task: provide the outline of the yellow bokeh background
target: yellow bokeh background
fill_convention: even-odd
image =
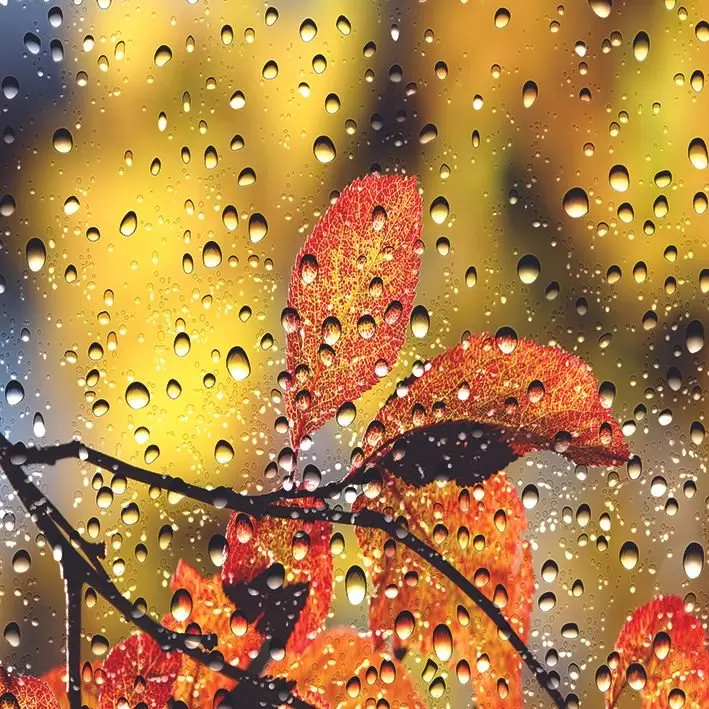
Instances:
[[[0,9],[1,75],[19,78],[19,95],[1,97],[3,134],[0,195],[12,195],[16,209],[0,217],[4,378],[20,380],[26,393],[19,405],[2,404],[2,427],[11,439],[50,443],[76,438],[131,462],[201,483],[257,491],[273,487],[262,471],[288,442],[272,425],[284,408],[272,393],[285,358],[281,316],[294,255],[338,189],[374,168],[417,175],[423,195],[425,251],[417,300],[431,312],[431,329],[422,340],[410,335],[392,376],[361,399],[355,423],[345,431],[333,423],[314,436],[316,461],[329,480],[345,472],[350,449],[398,379],[409,375],[412,364],[456,343],[464,331],[495,331],[502,326],[577,353],[617,389],[614,408],[644,466],[641,477],[593,468],[583,480],[563,458],[538,454],[510,466],[509,476],[520,487],[535,481],[541,501],[527,514],[538,582],[546,558],[559,563],[556,609],[546,615],[535,606],[530,646],[539,658],[556,646],[563,692],[575,692],[589,708],[603,705],[593,679],[629,611],[660,593],[695,594],[695,613],[706,619],[707,573],[689,581],[680,564],[687,543],[707,540],[706,444],[691,442],[690,424],[705,419],[706,351],[688,353],[684,328],[708,310],[699,272],[709,267],[705,220],[695,195],[709,191],[706,175],[687,158],[691,139],[706,136],[707,94],[690,77],[706,65],[709,43],[697,23],[709,17],[707,4],[669,0],[613,1],[609,17],[600,17],[588,1],[509,0],[507,25],[498,3],[486,0],[292,1],[270,5],[250,0],[94,0],[56,2],[64,18],[54,27],[48,18],[49,4],[12,2]],[[210,536],[223,531],[227,516],[184,501],[172,506],[134,483],[105,510],[97,508],[95,469],[67,462],[44,472],[40,484],[82,530],[96,516],[112,562],[126,562],[116,582],[131,598],[146,597],[158,618],[169,606],[167,583],[179,557],[216,574],[206,550]],[[2,645],[4,663],[39,674],[62,660],[63,596],[57,568],[2,481],[2,506],[6,516],[0,586],[0,622],[21,624],[21,646]],[[348,554],[335,560],[337,597],[331,623],[366,623],[366,609],[352,610],[343,598],[343,573],[357,557],[355,536],[346,533]],[[101,602],[86,618],[83,651],[91,659],[90,636],[99,632],[118,642],[128,628]],[[589,214],[574,220],[562,208],[564,193],[578,185],[589,195]],[[247,352],[252,374],[238,382],[227,373],[226,354],[237,345]],[[521,283],[516,264],[527,253],[538,257],[542,273],[532,285]],[[618,550],[628,538],[639,544],[641,561],[632,573],[619,565]],[[126,402],[126,388],[139,381],[150,391],[150,404],[136,411]],[[47,258],[37,271],[27,259],[26,244],[34,236],[43,241]],[[628,192],[618,193],[608,181],[612,166],[624,165],[631,177]],[[320,162],[312,149],[319,136],[329,136],[337,152],[331,163]],[[140,503],[141,522],[129,528],[121,522],[120,508],[132,498]],[[34,561],[28,574],[15,574],[10,561],[18,548],[28,548]],[[613,519],[607,552],[595,548],[602,511]],[[60,127],[71,131],[74,147],[66,153],[54,149],[53,136]],[[266,237],[254,243],[248,223],[256,213],[269,224]],[[453,689],[434,705],[470,706],[470,696]],[[451,208],[443,224],[432,219],[429,206],[442,195]],[[532,678],[527,678],[528,707],[548,706]],[[640,31],[651,39],[648,55],[640,62],[632,44]],[[228,441],[235,457],[224,464],[214,459],[218,441]],[[34,56],[21,41],[27,31],[41,37],[42,51]],[[157,531],[166,523],[174,527],[173,544],[161,550]],[[203,250],[212,241],[222,250],[220,264],[211,268]],[[123,236],[120,221],[132,210],[138,218],[134,234]],[[559,629],[572,620],[582,629],[577,640],[562,639]],[[299,28],[308,17],[318,26],[315,37],[305,42]],[[538,86],[536,100],[526,108],[522,88],[530,80]],[[181,332],[189,335],[190,351],[180,357],[173,342]],[[590,524],[582,528],[574,514],[584,502],[592,511]],[[667,384],[671,365],[683,372],[678,392]],[[654,176],[665,169],[673,173],[670,186],[659,187]],[[222,214],[232,205],[239,225],[231,231]],[[661,475],[668,489],[655,497],[650,482]],[[150,549],[145,564],[134,559],[138,541]],[[156,51],[169,46],[171,61],[157,67]],[[62,61],[51,59],[50,39],[63,45]],[[38,411],[47,426],[40,438],[31,424]],[[574,599],[569,588],[580,577],[586,594]],[[676,517],[664,511],[669,496],[680,502]],[[178,399],[166,393],[171,378],[182,386]],[[661,194],[669,201],[666,216],[654,204]],[[472,265],[478,276],[473,288],[464,275]],[[246,98],[243,107],[232,107],[237,90]],[[621,706],[639,706],[637,698],[625,695]],[[218,164],[204,162],[211,145]]]

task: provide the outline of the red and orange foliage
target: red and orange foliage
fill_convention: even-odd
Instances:
[[[222,570],[222,583],[227,586],[239,583],[249,583],[275,563],[281,563],[285,569],[285,584],[309,583],[308,598],[287,645],[288,652],[301,652],[322,625],[330,609],[332,594],[332,559],[329,548],[332,525],[328,523],[268,518],[257,520],[245,514],[233,514],[227,528],[228,555]],[[300,507],[315,506],[319,502],[309,497],[290,501],[289,506]]]
[[[636,609],[619,633],[614,653],[609,657],[610,681],[604,704],[609,709],[614,708],[625,686],[640,692],[642,709],[706,709],[709,705],[709,655],[705,633],[700,620],[685,608],[681,598],[674,596],[665,596],[656,599]],[[607,670],[596,677],[607,676]]]
[[[253,626],[248,624],[224,593],[219,574],[205,578],[196,570],[181,560],[171,581],[171,589],[176,592],[188,591],[189,599],[185,594],[183,603],[178,602],[175,612],[163,617],[163,624],[171,629],[191,633],[214,633],[218,641],[215,649],[223,655],[225,662],[234,666],[244,668],[249,664],[252,653],[257,653],[264,639]],[[212,706],[214,696],[220,688],[231,689],[235,682],[199,663],[185,654],[181,654],[179,672],[173,691],[174,697],[181,700],[191,709],[199,709]]]
[[[60,704],[49,684],[43,679],[31,677],[17,676],[7,673],[4,668],[0,667],[0,708],[5,709],[62,709]]]
[[[290,282],[288,305],[283,317],[287,335],[287,370],[293,380],[286,394],[287,411],[292,423],[292,442],[298,448],[301,438],[334,417],[339,407],[359,397],[391,369],[403,344],[414,299],[420,265],[422,218],[422,207],[415,177],[369,175],[356,180],[343,190],[336,202],[319,221],[297,256]]]
[[[106,659],[102,669],[106,679],[100,690],[99,709],[115,709],[123,705],[133,707],[142,703],[149,709],[162,709],[172,694],[173,687],[182,663],[181,656],[178,652],[165,653],[156,641],[144,633],[137,633],[113,648]]]
[[[477,334],[426,363],[424,374],[410,382],[405,395],[390,397],[364,435],[362,459],[370,463],[381,458],[397,440],[414,430],[454,421],[468,421],[482,424],[499,433],[499,437],[518,455],[539,449],[551,448],[578,463],[590,465],[611,465],[628,459],[628,449],[617,422],[600,401],[598,383],[586,363],[558,347],[543,346],[528,340]]]
[[[392,658],[391,654],[378,649],[371,634],[363,635],[352,629],[342,628],[323,632],[295,661],[289,656],[282,662],[269,664],[268,671],[274,675],[282,675],[296,682],[295,695],[317,709],[358,709],[362,707],[389,707],[393,709],[424,709],[426,704],[418,695],[415,684],[405,667]]]
[[[500,638],[496,626],[472,601],[468,596],[410,549],[387,538],[384,533],[358,528],[357,533],[373,589],[370,599],[370,625],[381,643],[392,635],[395,648],[404,647],[413,652],[436,658],[439,662],[459,664],[457,674],[461,682],[470,682],[481,707],[521,707],[521,660],[509,642]],[[385,475],[383,490],[373,500],[363,496],[354,505],[355,512],[364,508],[374,509],[395,519],[401,516],[408,520],[408,529],[437,550],[484,594],[496,604],[520,637],[527,639],[534,591],[534,580],[529,545],[524,539],[526,516],[518,495],[504,474],[500,473],[471,488],[461,487],[452,482],[430,484],[418,489],[390,475]]]
[[[103,682],[103,676],[102,671],[95,666],[92,670],[90,663],[86,663],[82,670],[82,705],[88,706],[90,709],[94,709],[98,705],[100,686],[98,678]],[[66,681],[67,675],[65,666],[61,665],[54,668],[41,677],[50,687],[57,698],[61,709],[71,709],[66,691]]]
[[[234,514],[227,528],[228,554],[221,574],[207,579],[181,561],[171,586],[182,598],[163,622],[173,630],[216,634],[224,661],[244,669],[258,653],[264,639],[258,617],[249,624],[231,600],[243,584],[250,584],[277,562],[285,568],[285,586],[308,583],[309,594],[290,637],[284,661],[270,664],[268,672],[296,680],[296,694],[321,709],[367,706],[423,707],[405,667],[386,654],[387,643],[456,667],[455,676],[470,687],[480,709],[521,707],[521,660],[490,619],[463,592],[412,551],[376,530],[356,529],[371,582],[370,634],[363,636],[352,630],[321,631],[331,605],[333,570],[329,546],[332,524]],[[528,637],[534,580],[523,505],[503,472],[464,488],[463,479],[433,482],[417,488],[382,467],[388,454],[400,461],[397,444],[439,424],[475,423],[506,453],[494,468],[480,471],[479,479],[528,451],[549,448],[586,465],[616,464],[628,458],[628,449],[587,364],[560,349],[510,336],[474,335],[426,364],[422,375],[410,381],[385,403],[365,434],[355,465],[378,466],[384,484],[369,483],[353,508],[358,511],[368,508],[405,521],[411,531],[434,547],[494,603],[523,641]],[[405,339],[420,269],[422,208],[415,178],[369,175],[347,186],[313,231],[296,257],[282,319],[287,338],[285,396],[293,447],[368,390],[391,370]],[[234,682],[179,653],[166,653],[142,633],[115,647],[104,664],[99,709],[112,708],[119,697],[161,707],[171,693],[192,709],[211,706],[218,689],[230,689]],[[657,677],[668,676],[694,692],[706,665],[693,621],[673,611],[675,624],[681,621],[693,634],[695,657],[679,633],[666,670],[646,653],[641,656],[650,669],[645,698],[666,688]],[[642,625],[639,641],[622,641],[620,674],[646,646],[647,629]],[[5,678],[15,691],[51,691],[41,680]],[[313,497],[279,503],[289,508],[325,504]],[[616,700],[625,679],[615,679],[608,706]],[[41,705],[58,709],[56,700],[46,699]],[[690,669],[694,658],[705,663]]]

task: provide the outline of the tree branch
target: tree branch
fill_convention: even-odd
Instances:
[[[354,513],[328,508],[316,508],[286,507],[272,502],[310,496],[315,493],[301,490],[250,496],[237,493],[231,488],[221,487],[206,489],[170,475],[156,473],[127,463],[75,441],[54,447],[21,449],[27,462],[52,465],[62,459],[75,458],[114,473],[119,473],[132,480],[163,488],[208,505],[246,513],[258,518],[266,516],[275,518],[327,522],[383,531],[390,537],[408,547],[435,568],[471,599],[496,626],[501,636],[507,639],[533,674],[540,685],[559,709],[565,709],[565,699],[553,685],[548,674],[494,603],[434,549],[403,526],[372,510],[367,509]],[[322,487],[320,497],[324,491],[339,493],[344,487],[354,484],[352,478]]]
[[[0,432],[0,466],[34,522],[47,539],[53,551],[54,557],[59,560],[65,580],[68,585],[67,631],[71,633],[67,638],[67,650],[68,688],[79,678],[79,692],[68,691],[71,709],[80,709],[80,662],[77,650],[77,636],[80,640],[80,628],[77,624],[75,613],[70,606],[75,584],[87,584],[91,586],[130,622],[157,641],[163,650],[183,652],[198,662],[211,668],[213,664],[211,654],[202,649],[191,647],[186,641],[194,642],[195,636],[172,631],[136,609],[119,591],[111,581],[105,570],[89,549],[92,564],[78,552],[68,535],[62,534],[64,525],[57,522],[53,513],[56,509],[29,479],[22,466],[30,463],[25,446],[12,446]],[[298,709],[313,709],[310,705],[291,694],[292,684],[280,679],[254,677],[246,671],[225,663],[217,671],[235,681],[249,683],[253,688],[252,696],[262,701],[272,701],[277,698],[282,703],[287,703]],[[214,647],[214,636],[204,635],[201,644]],[[80,536],[72,527],[73,535]]]

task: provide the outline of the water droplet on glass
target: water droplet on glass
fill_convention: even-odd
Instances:
[[[28,267],[32,272],[39,272],[44,266],[46,259],[46,250],[44,242],[39,237],[33,237],[26,243],[26,259]]]
[[[580,218],[586,215],[589,210],[589,201],[586,193],[581,187],[575,187],[567,191],[563,199],[563,207],[568,216],[575,218]]]
[[[347,598],[350,604],[354,606],[359,605],[364,601],[367,593],[367,583],[365,574],[362,568],[356,565],[352,565],[348,570],[345,577],[345,587]]]
[[[226,364],[230,375],[237,381],[243,381],[250,375],[251,371],[250,363],[247,355],[244,349],[238,346],[234,346],[228,352],[226,360]]]
[[[689,579],[697,579],[701,574],[703,569],[705,553],[702,545],[696,542],[692,542],[685,549],[682,562],[685,573]]]
[[[73,147],[73,137],[71,132],[65,128],[59,128],[53,133],[52,142],[53,146],[56,151],[63,154],[69,153]]]
[[[313,148],[313,152],[317,160],[322,163],[325,164],[332,162],[336,156],[336,151],[335,146],[331,139],[327,136],[321,135],[314,141]]]
[[[140,382],[135,381],[128,385],[125,394],[126,401],[132,409],[137,410],[144,408],[150,403],[150,395],[146,386]]]

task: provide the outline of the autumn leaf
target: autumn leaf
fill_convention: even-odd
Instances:
[[[58,700],[60,709],[71,709],[66,690],[66,679],[67,675],[65,665],[55,667],[41,677],[50,687]],[[82,669],[82,705],[88,706],[90,709],[94,709],[98,706],[99,692],[99,684],[95,679],[96,665],[92,668],[90,663],[86,663]],[[97,672],[102,673],[102,669]]]
[[[308,584],[308,598],[286,646],[287,652],[300,653],[322,625],[329,611],[332,594],[332,558],[329,547],[332,525],[328,523],[278,519],[268,517],[258,520],[242,513],[233,513],[227,529],[228,554],[222,570],[222,581],[226,589],[237,584],[249,584],[275,564],[282,564],[284,568],[285,586]],[[291,506],[311,507],[323,503],[310,497],[290,501]]]
[[[269,664],[268,672],[275,676],[282,675],[296,682],[295,695],[317,709],[358,709],[362,707],[389,707],[393,709],[424,709],[427,705],[418,695],[415,685],[407,669],[393,658],[391,654],[378,649],[370,634],[363,635],[352,629],[340,628],[323,632],[295,661],[274,663]]]
[[[101,688],[99,704],[99,709],[122,709],[126,706],[134,707],[140,703],[151,709],[163,709],[171,695],[181,664],[180,652],[164,652],[155,640],[145,633],[136,633],[113,648],[107,657],[103,667],[105,681]]]
[[[163,624],[173,630],[201,633],[214,633],[218,641],[215,649],[223,655],[225,662],[243,669],[249,665],[251,653],[257,653],[263,641],[262,637],[243,617],[224,593],[220,576],[205,577],[181,559],[171,581],[171,587],[174,593],[172,613],[163,618]],[[178,680],[173,690],[174,697],[181,700],[191,709],[199,709],[212,706],[215,694],[222,688],[229,690],[235,686],[235,681],[182,654]]]
[[[409,381],[400,394],[394,395],[384,405],[365,433],[359,464],[375,462],[393,451],[394,457],[400,459],[406,457],[408,441],[415,441],[416,435],[457,422],[474,422],[483,426],[486,432],[485,445],[500,448],[485,465],[487,473],[501,469],[514,457],[536,449],[551,448],[580,464],[595,465],[616,464],[628,458],[628,450],[617,422],[600,401],[598,382],[582,360],[557,347],[543,346],[525,339],[497,338],[481,333],[471,337],[427,363],[422,375]],[[432,478],[423,471],[418,482],[429,482]]]
[[[596,678],[599,688],[606,691],[605,706],[610,709],[615,707],[621,693],[626,686],[640,692],[642,709],[662,709],[678,707],[685,709],[706,709],[709,705],[709,654],[701,621],[685,609],[681,598],[674,596],[660,597],[637,609],[623,626],[608,664],[597,671]]]
[[[405,649],[428,656],[438,664],[453,664],[459,683],[470,683],[480,709],[521,707],[521,660],[510,643],[500,638],[496,625],[470,599],[467,595],[409,548],[395,542],[380,531],[356,528],[357,534],[371,586],[369,613],[370,627],[376,630],[382,642],[392,635],[395,649]],[[524,537],[527,524],[523,506],[513,486],[502,472],[471,488],[459,486],[453,482],[435,483],[417,488],[384,471],[382,486],[367,486],[367,492],[356,500],[352,510],[373,509],[394,519],[405,517],[410,531],[433,547],[495,603],[524,642],[528,636],[534,586],[530,547]]]
[[[61,705],[48,683],[42,679],[31,677],[16,676],[6,672],[4,668],[0,667],[0,708],[5,709],[61,709]]]
[[[282,316],[287,335],[287,368],[292,380],[286,395],[287,411],[293,426],[290,437],[297,448],[303,436],[317,429],[372,386],[392,368],[403,343],[413,303],[420,265],[422,218],[422,206],[415,178],[396,175],[372,175],[356,180],[343,190],[337,201],[320,220],[297,256],[290,282],[287,307]]]

